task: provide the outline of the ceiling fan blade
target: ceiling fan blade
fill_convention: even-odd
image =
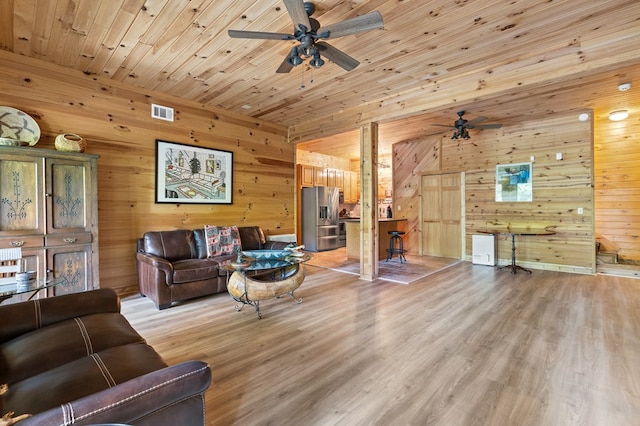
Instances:
[[[301,24],[305,26],[307,31],[311,29],[311,25],[309,19],[309,17],[305,9],[303,0],[284,0],[285,6],[294,24],[296,30],[300,29],[299,25]]]
[[[358,61],[340,50],[326,43],[322,42],[318,42],[316,45],[320,51],[322,55],[347,71],[349,71],[355,68],[359,65],[359,61]]]
[[[469,128],[484,129],[498,129],[502,127],[502,124],[497,123],[495,124],[489,124],[477,125]]]
[[[456,129],[456,127],[454,126],[443,124],[431,124],[432,126],[436,126],[447,127],[452,129]]]
[[[288,57],[285,57],[285,58],[276,71],[276,73],[288,73],[292,70],[293,66],[288,61]]]
[[[372,30],[383,28],[383,20],[381,15],[377,10],[369,13],[352,18],[320,28],[317,32],[319,35],[328,31],[328,35],[325,39],[332,39],[344,36]]]
[[[474,125],[480,122],[488,120],[487,119],[487,117],[479,116],[475,118],[468,121],[467,125]]]
[[[259,32],[255,31],[229,30],[228,31],[228,35],[233,38],[261,39],[270,39],[285,40],[294,39],[291,35],[284,33]]]

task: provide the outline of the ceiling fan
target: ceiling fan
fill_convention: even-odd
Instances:
[[[229,30],[228,35],[233,38],[292,40],[297,40],[298,44],[291,51],[276,71],[278,73],[289,73],[293,67],[301,64],[304,58],[311,58],[309,64],[315,68],[319,68],[325,63],[322,56],[335,63],[347,71],[354,69],[359,65],[359,61],[325,42],[317,40],[328,39],[334,39],[340,37],[382,28],[383,24],[382,16],[376,11],[372,12],[322,27],[318,21],[310,17],[315,11],[315,7],[313,3],[300,0],[283,0],[286,8],[294,24],[294,34],[235,30]]]
[[[452,139],[459,139],[457,138],[470,139],[468,129],[497,129],[502,127],[502,124],[496,123],[478,124],[488,119],[482,116],[477,117],[471,120],[467,120],[463,118],[465,111],[459,111],[457,114],[459,118],[454,123],[454,125],[436,124],[432,124],[435,126],[441,126],[448,127],[454,131]]]

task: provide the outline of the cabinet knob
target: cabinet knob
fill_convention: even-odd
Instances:
[[[78,240],[75,238],[64,238],[63,240],[65,243],[72,244],[76,242]]]
[[[21,247],[26,243],[23,241],[11,241],[10,244],[13,247]]]
[[[51,193],[45,193],[45,195],[44,193],[45,197],[51,197]]]

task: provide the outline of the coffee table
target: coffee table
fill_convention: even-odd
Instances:
[[[305,277],[305,263],[312,258],[311,253],[302,253],[293,254],[275,259],[258,259],[240,256],[237,260],[222,263],[221,268],[227,272],[227,288],[230,295],[239,304],[235,306],[235,311],[240,311],[246,305],[254,306],[259,319],[263,318],[260,309],[260,301],[279,297],[285,294],[289,295],[296,303],[303,303],[301,298],[296,299],[294,292],[302,283]]]

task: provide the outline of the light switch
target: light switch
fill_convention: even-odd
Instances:
[[[578,207],[577,212],[580,215],[584,214],[584,211],[582,207]]]
[[[556,160],[562,160],[563,158],[563,154],[561,152],[557,152],[559,153],[556,153]]]

